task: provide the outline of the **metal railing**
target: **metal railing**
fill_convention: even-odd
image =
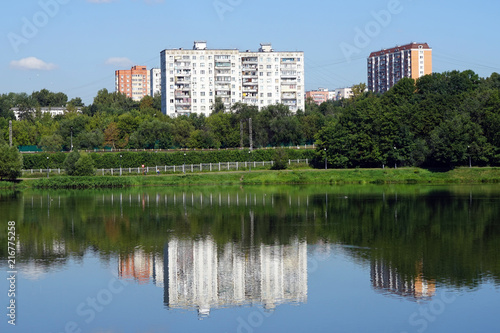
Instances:
[[[209,163],[191,164],[168,166],[146,166],[143,168],[142,166],[130,168],[128,167],[106,169],[102,168],[96,169],[96,175],[111,175],[134,174],[154,174],[158,172],[161,173],[190,173],[199,172],[222,171],[235,171],[244,170],[252,168],[258,169],[272,166],[275,161],[249,161],[245,162],[229,162]],[[65,173],[65,170],[60,168],[54,168],[52,169],[32,169],[22,170],[23,175],[36,174],[61,174]],[[306,164],[310,163],[308,159],[288,159],[288,165],[302,163]]]

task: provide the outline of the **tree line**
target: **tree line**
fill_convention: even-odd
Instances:
[[[91,104],[86,107],[79,97],[68,101],[67,95],[43,90],[29,95],[12,93],[0,95],[0,127],[4,141],[8,139],[8,120],[13,118],[11,107],[23,109],[19,120],[13,121],[13,145],[36,145],[46,151],[68,151],[72,149],[116,148],[158,149],[181,148],[226,148],[249,147],[251,130],[253,147],[301,145],[314,143],[318,145],[315,162],[319,166],[327,162],[329,166],[337,168],[399,166],[452,167],[470,164],[482,166],[500,165],[500,76],[496,72],[487,78],[480,78],[472,70],[430,74],[417,80],[404,78],[383,95],[364,91],[364,84],[356,85],[354,98],[326,102],[318,106],[308,99],[304,110],[293,113],[285,105],[271,105],[260,110],[255,106],[236,102],[228,112],[220,100],[216,98],[209,116],[195,114],[172,118],[161,113],[161,96],[146,96],[138,103],[122,94],[101,89]],[[68,113],[53,117],[39,112],[40,107],[67,105]],[[78,106],[83,112],[75,112]]]

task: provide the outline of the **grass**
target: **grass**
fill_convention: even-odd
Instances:
[[[277,171],[263,170],[228,172],[193,173],[164,175],[104,176],[77,177],[61,176],[49,178],[25,179],[19,187],[46,188],[114,188],[134,186],[175,186],[198,185],[224,185],[287,184],[329,184],[333,185],[346,184],[426,184],[430,183],[443,184],[461,183],[465,184],[480,183],[500,183],[500,168],[459,168],[447,171],[431,170],[416,168],[401,168],[399,169],[331,169],[327,170],[309,169],[297,169]]]

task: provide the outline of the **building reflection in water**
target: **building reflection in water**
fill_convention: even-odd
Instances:
[[[179,239],[174,237],[165,245],[163,255],[147,253],[139,249],[128,255],[121,255],[119,261],[119,277],[133,279],[142,284],[153,282],[156,286],[164,288],[164,303],[167,308],[197,309],[200,316],[208,316],[212,308],[224,308],[244,305],[261,304],[266,310],[271,311],[279,304],[288,303],[303,303],[307,301],[307,242],[295,239],[286,245],[260,245],[244,250],[237,244],[229,243],[219,247],[208,235],[205,239]]]
[[[412,298],[417,300],[426,299],[430,299],[435,293],[436,291],[435,280],[427,280],[423,278],[422,270],[423,266],[422,262],[416,263],[416,276],[404,276],[397,271],[399,270],[381,259],[376,259],[371,261],[371,281],[374,289],[387,293],[393,294],[407,298]]]

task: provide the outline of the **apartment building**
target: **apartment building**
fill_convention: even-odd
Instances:
[[[422,76],[432,73],[432,50],[427,43],[418,43],[414,42],[406,45],[399,46],[389,49],[385,49],[371,53],[367,61],[368,73],[368,90],[373,92],[382,93],[387,91],[401,79],[405,77],[409,77],[414,79],[418,79]]]
[[[128,70],[115,70],[115,91],[122,93],[131,98],[135,101],[139,101],[145,96],[150,95],[150,73],[145,66],[135,66]]]
[[[150,70],[150,96],[153,96],[161,94],[161,69],[159,68],[154,68]]]
[[[266,106],[281,103],[286,105],[294,112],[304,108],[304,52],[275,52],[270,44],[262,44],[259,50],[255,52],[249,50],[241,51],[234,49],[208,49],[206,41],[195,41],[193,50],[175,49],[167,49],[160,52],[161,64],[161,78],[162,112],[170,116],[187,115],[194,113],[209,115],[216,97],[220,98],[228,109],[237,102],[241,102],[257,106],[261,109]]]
[[[306,92],[306,99],[307,99],[311,98],[314,103],[318,105],[319,105],[329,100],[330,94],[329,90],[325,88],[319,88],[318,90],[314,90]]]

